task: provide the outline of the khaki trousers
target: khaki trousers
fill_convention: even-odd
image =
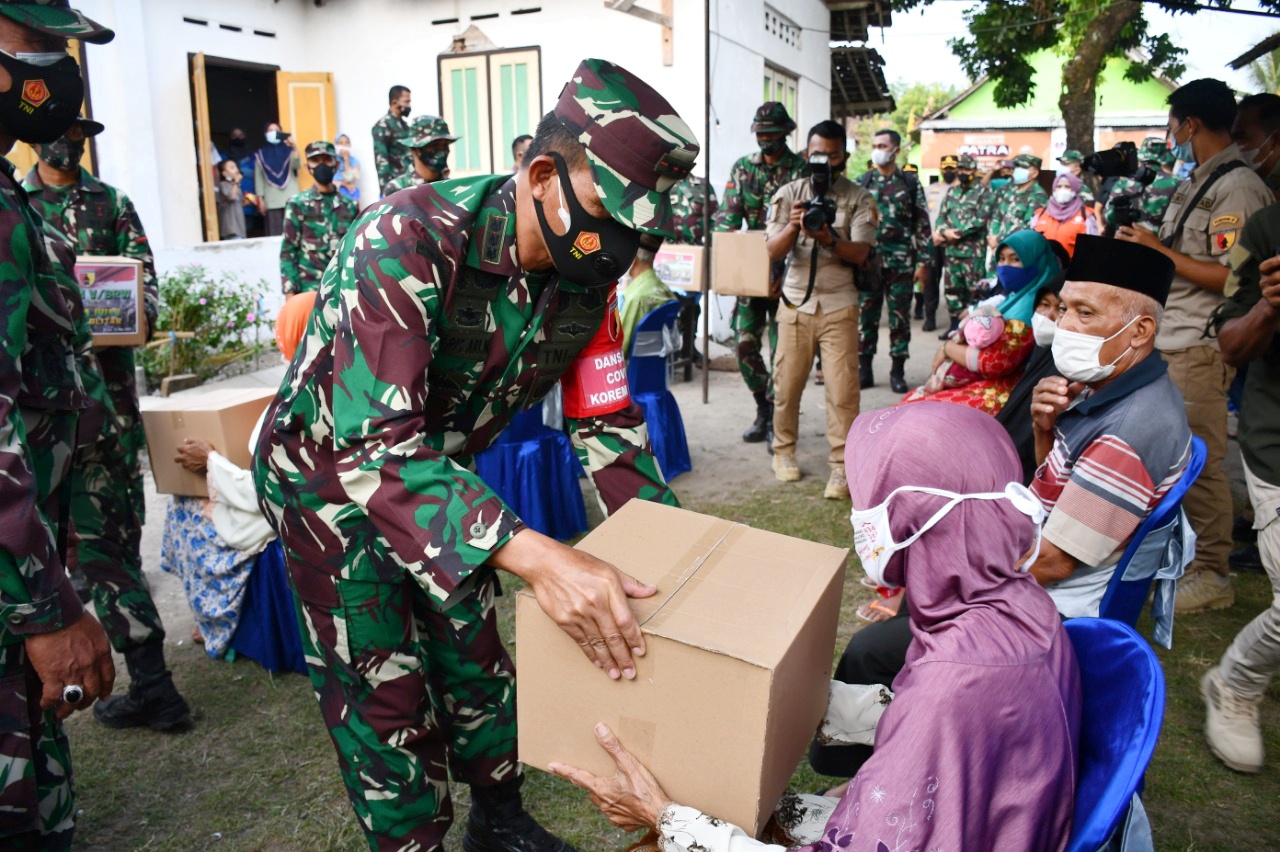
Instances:
[[[827,314],[819,306],[814,314],[805,314],[780,303],[777,312],[778,342],[774,368],[774,436],[773,447],[775,454],[794,454],[796,449],[800,401],[811,372],[816,352],[820,350],[824,374],[828,440],[830,445],[829,463],[843,465],[845,442],[853,421],[859,413],[860,393],[858,378],[858,310],[856,304]]]
[[[1229,575],[1228,557],[1232,544],[1233,507],[1230,489],[1224,466],[1227,444],[1227,393],[1235,371],[1223,361],[1219,352],[1209,345],[1161,353],[1169,368],[1169,376],[1184,398],[1186,417],[1191,431],[1206,442],[1207,456],[1203,471],[1183,499],[1182,505],[1198,537],[1195,558],[1187,570],[1188,574],[1203,570],[1210,570],[1224,577]]]
[[[1221,664],[1221,672],[1227,684],[1234,692],[1251,699],[1261,699],[1275,672],[1280,671],[1280,487],[1255,477],[1246,464],[1245,471],[1249,494],[1255,513],[1255,527],[1262,562],[1273,588],[1272,605],[1242,629],[1224,655]]]

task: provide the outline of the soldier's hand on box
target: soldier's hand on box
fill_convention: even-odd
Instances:
[[[594,728],[597,740],[613,759],[616,767],[615,777],[602,778],[580,769],[553,762],[547,767],[555,774],[588,791],[590,800],[611,823],[626,830],[635,830],[641,828],[656,828],[661,815],[672,802],[650,771],[629,752],[605,724],[601,723]]]
[[[56,708],[56,715],[63,720],[76,710],[88,708],[96,699],[108,697],[113,690],[115,673],[109,642],[101,624],[86,612],[74,623],[57,631],[27,635],[24,642],[27,655],[42,683],[41,707],[46,710]],[[62,702],[63,687],[74,684],[83,687],[85,698],[74,706]]]

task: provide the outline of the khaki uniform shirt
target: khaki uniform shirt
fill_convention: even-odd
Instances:
[[[801,231],[787,259],[788,265],[782,293],[802,313],[813,314],[820,306],[824,313],[830,313],[858,303],[858,295],[854,282],[854,268],[836,256],[832,250],[819,246],[817,258],[818,265],[813,293],[808,301],[800,305],[808,288],[810,260],[815,242]],[[827,196],[836,206],[836,217],[832,230],[837,239],[875,245],[878,225],[878,212],[875,200],[866,190],[842,176],[834,184]],[[766,232],[769,239],[782,232],[789,222],[791,206],[797,201],[807,201],[813,198],[808,177],[784,185],[773,195]]]
[[[1206,193],[1189,217],[1173,249],[1197,260],[1229,264],[1229,251],[1236,243],[1248,217],[1272,203],[1274,199],[1264,182],[1249,167],[1235,169],[1222,176]],[[1181,276],[1175,276],[1157,337],[1157,348],[1162,351],[1179,351],[1202,345],[1218,346],[1216,339],[1202,339],[1209,316],[1224,301],[1221,294],[1198,286]],[[1229,161],[1243,159],[1237,145],[1231,144],[1217,155],[1198,165],[1190,178],[1179,185],[1167,207],[1159,234],[1163,240],[1173,232],[1182,215],[1182,211],[1217,167]]]

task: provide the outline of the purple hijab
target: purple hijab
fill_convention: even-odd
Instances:
[[[1080,700],[1079,672],[1071,646],[1052,601],[1031,576],[1015,569],[1035,541],[1034,525],[1007,501],[964,500],[915,543],[891,557],[885,578],[906,588],[913,637],[904,668],[892,684],[896,695],[877,728],[875,753],[858,772],[827,825],[822,841],[803,849],[818,852],[865,850],[1061,850],[1069,836],[1076,778]],[[858,416],[846,444],[846,468],[854,506],[865,508],[880,504],[895,487],[916,484],[961,493],[1000,492],[1008,482],[1021,481],[1021,468],[1009,437],[990,415],[964,406],[926,401]],[[888,506],[894,541],[906,540],[945,502],[945,498],[905,491]]]
[[[1052,185],[1055,190],[1059,182],[1066,181],[1077,194],[1069,204],[1059,204],[1050,193],[1050,199],[1045,209],[1049,216],[1060,222],[1066,222],[1075,216],[1084,206],[1079,194],[1082,184],[1081,179],[1070,172],[1064,171],[1056,176]]]

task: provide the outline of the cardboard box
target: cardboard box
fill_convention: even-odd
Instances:
[[[254,426],[276,394],[275,390],[264,388],[238,388],[188,392],[169,398],[143,397],[140,404],[152,471],[158,493],[191,496],[209,496],[205,477],[185,470],[174,460],[179,444],[187,438],[201,438],[207,441],[221,454],[240,467],[249,468],[251,460],[248,445]]]
[[[528,589],[517,596],[518,716],[520,759],[543,770],[551,762],[561,762],[612,777],[614,764],[594,739],[593,726],[603,720],[653,773],[673,800],[735,823],[753,835],[764,827],[826,711],[847,550],[792,538],[675,508],[634,499],[576,546],[659,588],[657,596],[631,602],[646,638],[647,654],[638,661],[635,681],[611,681],[584,656],[576,643],[545,615]]]
[[[701,246],[669,245],[662,248],[656,255],[653,268],[660,280],[669,287],[692,292],[698,292],[704,290],[703,271],[705,248]]]
[[[94,346],[138,346],[145,343],[145,306],[143,290],[143,269],[141,260],[124,257],[78,256],[75,266],[75,276],[80,287],[87,319],[94,336]]]
[[[770,297],[770,263],[765,245],[765,233],[761,231],[738,231],[723,233],[715,233],[712,240],[712,288],[717,294],[739,296]]]

